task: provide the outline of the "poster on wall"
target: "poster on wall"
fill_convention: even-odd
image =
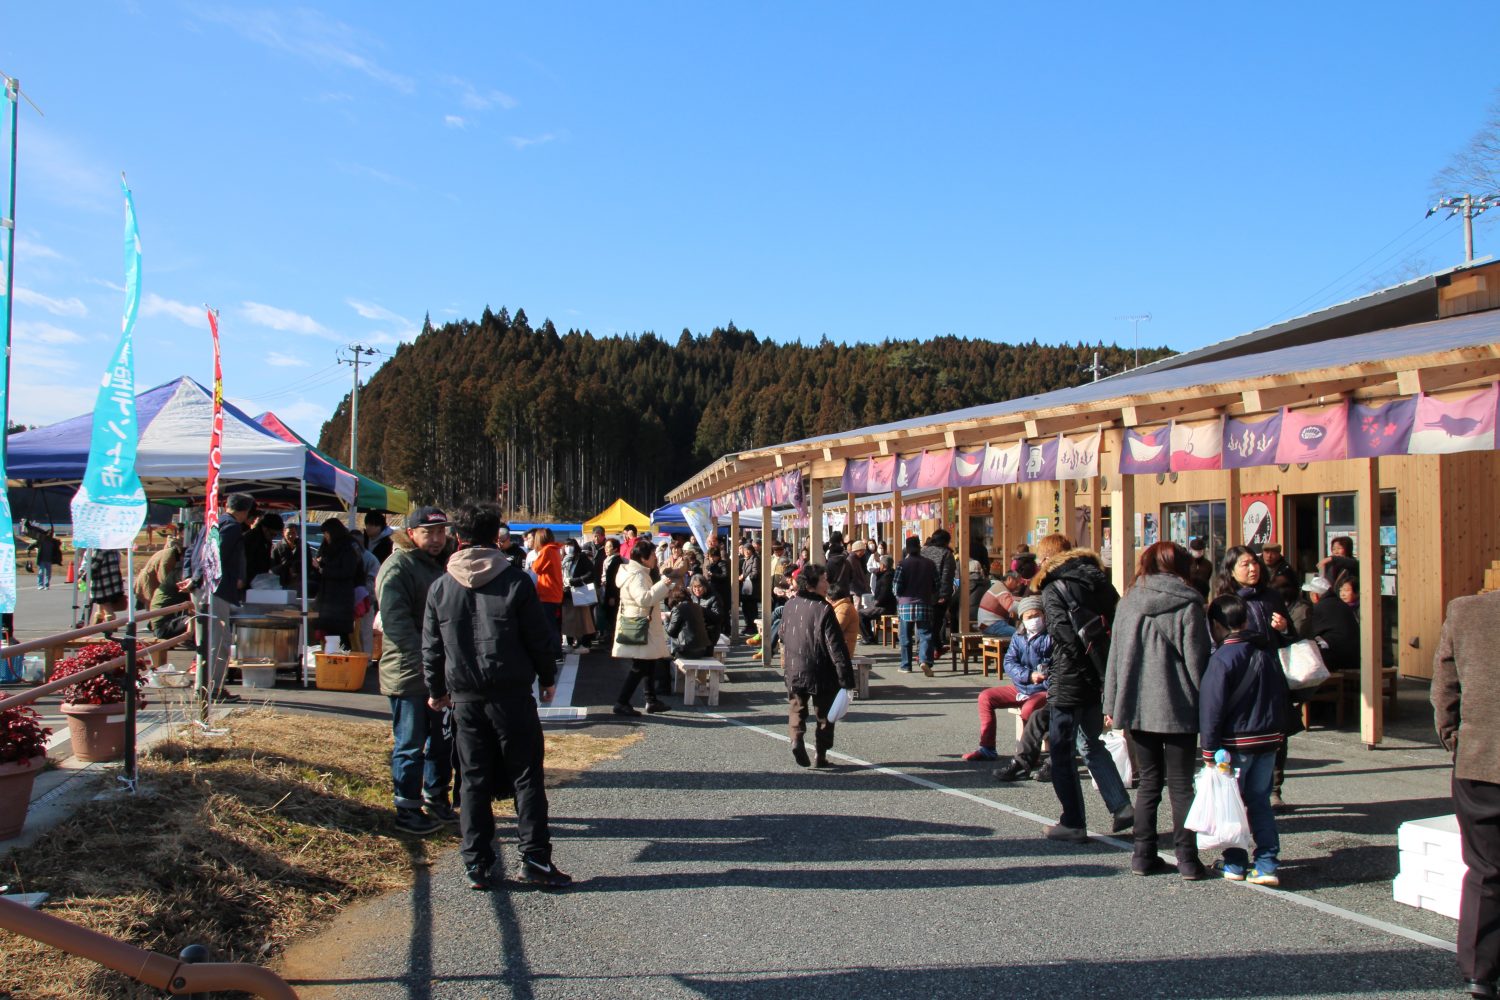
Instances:
[[[1188,528],[1188,517],[1186,511],[1172,511],[1168,513],[1169,529],[1169,540],[1186,548],[1189,541]]]
[[[1242,534],[1243,544],[1257,548],[1266,544],[1278,541],[1275,516],[1278,494],[1274,492],[1264,493],[1245,494],[1241,496],[1241,506]]]
[[[1154,514],[1147,513],[1142,515],[1143,523],[1139,547],[1147,547],[1159,541],[1158,517]]]
[[[1034,537],[1038,540],[1046,536],[1049,532],[1049,518],[1045,517],[1038,517],[1035,521],[1035,526]]]

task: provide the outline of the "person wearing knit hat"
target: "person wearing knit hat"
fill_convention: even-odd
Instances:
[[[1011,683],[986,689],[978,697],[980,732],[978,748],[964,755],[965,761],[1000,760],[996,745],[997,726],[996,711],[1008,708],[1018,708],[1026,726],[1013,759],[997,776],[1006,781],[1029,774],[1037,766],[1045,727],[1037,717],[1046,700],[1047,676],[1053,642],[1044,627],[1044,615],[1040,596],[1030,595],[1015,602],[1014,609],[1020,628],[1010,638],[1002,666]]]

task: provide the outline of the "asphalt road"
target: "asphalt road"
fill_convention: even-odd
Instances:
[[[976,677],[903,678],[885,657],[877,664],[874,696],[839,726],[837,749],[856,760],[824,774],[794,767],[785,740],[779,674],[739,666],[718,709],[692,708],[638,721],[615,720],[603,707],[586,728],[605,734],[638,725],[648,737],[551,796],[557,863],[579,880],[572,893],[551,895],[518,888],[482,894],[467,890],[456,854],[415,875],[413,888],[358,907],[293,955],[304,995],[344,997],[775,997],[828,988],[853,997],[1453,997],[1452,921],[1391,902],[1395,828],[1402,820],[1448,812],[1444,756],[1425,739],[1420,686],[1406,693],[1396,736],[1382,750],[1365,751],[1355,735],[1319,730],[1295,738],[1287,797],[1301,807],[1282,822],[1284,891],[1277,892],[1217,881],[1184,883],[1174,875],[1134,878],[1123,845],[1102,839],[1080,848],[1049,843],[1039,829],[1057,810],[1048,786],[998,786],[983,768],[957,760],[974,742]],[[578,700],[607,707],[622,667],[592,655],[585,658]],[[1103,807],[1090,791],[1091,819],[1104,819]]]

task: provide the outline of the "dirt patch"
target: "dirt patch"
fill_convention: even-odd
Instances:
[[[258,710],[231,715],[226,737],[206,738],[192,734],[158,745],[141,759],[141,794],[103,797],[54,829],[38,845],[13,853],[1,876],[19,890],[49,892],[48,913],[171,956],[190,943],[205,944],[217,960],[265,963],[280,953],[292,937],[324,924],[354,901],[410,884],[414,872],[457,841],[447,832],[422,839],[399,836],[392,825],[389,767],[390,727],[384,722],[336,720]],[[0,998],[154,997],[160,994],[88,962],[12,934],[0,936]],[[548,735],[549,785],[563,782],[591,764],[616,754],[639,736],[605,739],[562,732]]]

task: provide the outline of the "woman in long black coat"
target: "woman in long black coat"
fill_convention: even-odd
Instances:
[[[363,558],[346,526],[336,517],[323,522],[323,542],[313,563],[317,568],[322,581],[316,601],[318,618],[316,628],[326,636],[338,636],[346,649],[350,647],[350,635],[354,625],[355,588],[364,578]]]

